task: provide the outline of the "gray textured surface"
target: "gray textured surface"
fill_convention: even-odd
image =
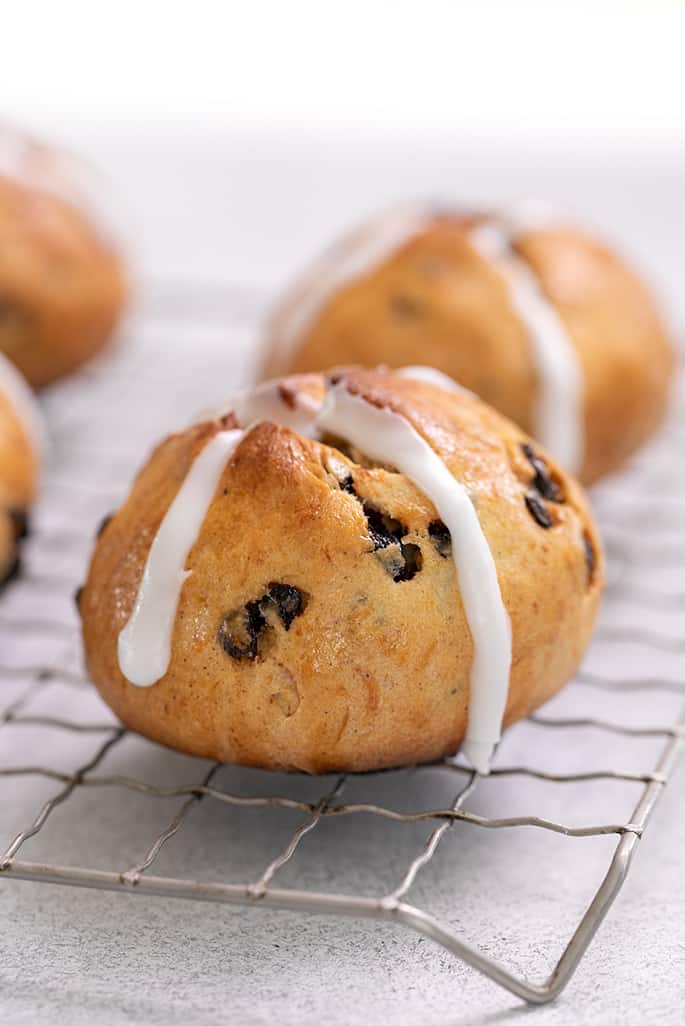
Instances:
[[[486,1024],[532,1017],[540,1024],[682,1022],[685,995],[684,766],[664,794],[624,889],[567,991],[555,1006],[530,1010],[426,940],[383,925],[72,890],[0,879],[0,1011],[15,1023],[269,1023]],[[110,389],[98,397],[98,368],[54,391],[46,400],[55,436],[51,475],[39,516],[45,527],[83,524],[83,540],[76,552],[52,552],[48,563],[39,547],[28,547],[29,564],[34,572],[79,574],[97,517],[108,509],[139,457],[129,445],[135,435],[142,451],[163,431],[225,394],[245,372],[255,309],[215,309],[203,324],[167,289],[164,318],[149,312],[132,324],[119,354],[103,366]],[[568,839],[525,829],[488,832],[459,824],[447,834],[433,863],[419,878],[410,897],[516,971],[541,979],[559,955],[607,866],[614,839]],[[152,801],[118,790],[83,789],[59,809],[26,848],[26,857],[123,870],[137,859],[178,807],[178,799]],[[308,837],[278,881],[284,885],[377,894],[395,885],[428,833],[428,826],[400,826],[357,817],[324,824]],[[255,877],[283,843],[297,820],[288,812],[237,811],[204,802],[162,853],[155,872],[227,880]],[[492,815],[536,812],[574,824],[627,818],[638,791],[630,784],[553,785],[502,779],[483,783],[471,808]],[[659,742],[609,739],[590,729],[555,735],[525,723],[509,732],[497,759],[571,771],[587,766],[651,769]],[[549,714],[602,715],[625,723],[668,722],[682,698],[667,694],[620,697],[576,684],[550,703]],[[88,757],[103,737],[15,727],[0,730],[0,766],[39,761],[65,770]],[[134,739],[127,739],[106,759],[101,772],[123,772],[164,783],[200,780],[206,766]],[[375,796],[410,807],[445,804],[456,789],[433,773],[405,773],[366,777],[352,783],[346,797]],[[606,652],[600,644],[588,657],[588,668],[609,666],[616,676],[649,672],[683,680],[683,656],[655,655],[636,645]],[[36,777],[0,784],[0,843],[8,840],[56,787]],[[106,723],[108,715],[95,695],[55,683],[25,710]],[[74,621],[68,593],[18,583],[0,612]],[[39,650],[32,635],[17,635],[2,656],[20,666],[44,656],[77,669],[79,656],[69,635],[47,634]],[[281,780],[256,772],[225,769],[220,782],[242,791],[298,790],[311,796],[326,789],[325,782]],[[604,620],[682,632],[682,611],[652,615],[623,604],[606,607]],[[87,447],[93,456],[76,497],[63,486]],[[654,583],[677,586],[682,573],[654,570]],[[200,354],[209,374],[187,372],[188,353]],[[3,706],[20,690],[11,680],[1,680]],[[83,432],[83,411],[97,399],[90,429]]]
[[[624,891],[565,995],[554,1006],[530,1010],[425,941],[381,926],[221,908],[58,889],[25,883],[0,884],[2,1011],[8,1022],[25,1023],[121,1024],[133,1021],[156,1023],[306,1023],[485,1024],[531,1019],[545,1025],[584,1022],[638,1024],[645,1022],[682,1023],[685,994],[685,900],[682,865],[685,836],[682,795],[685,775],[681,770],[663,801]],[[499,896],[498,918],[492,934],[494,945],[505,943],[515,928],[524,933],[523,960],[549,957],[546,942],[558,913],[555,900],[540,887],[535,900],[523,902],[500,878],[491,881],[491,900]],[[553,869],[545,875],[563,890],[565,882]],[[536,869],[529,867],[529,885],[536,892]]]

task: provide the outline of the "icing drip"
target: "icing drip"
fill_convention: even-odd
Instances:
[[[534,416],[535,434],[549,451],[570,471],[577,472],[581,466],[584,446],[583,427],[583,389],[582,376],[576,351],[556,310],[544,294],[534,274],[523,259],[517,256],[512,249],[512,240],[524,229],[518,220],[509,221],[503,218],[496,221],[488,221],[474,228],[470,235],[471,242],[483,257],[495,264],[506,280],[513,305],[525,325],[533,349],[539,381],[539,385]]]
[[[47,448],[47,430],[41,410],[28,384],[21,374],[8,359],[0,354],[0,392],[4,393],[24,426],[28,438],[39,462],[44,459]]]
[[[166,673],[171,655],[171,639],[181,588],[188,574],[184,567],[191,549],[197,537],[227,462],[243,435],[241,429],[218,432],[206,445],[195,460],[166,514],[152,543],[131,617],[119,635],[118,644],[118,658],[121,671],[130,682],[143,687],[152,685]]]
[[[433,503],[451,535],[453,557],[463,604],[473,641],[468,728],[462,749],[473,766],[481,773],[489,773],[489,762],[495,745],[500,737],[502,720],[507,700],[511,659],[511,627],[501,595],[494,561],[474,508],[465,489],[453,476],[443,461],[404,417],[386,409],[379,409],[340,386],[333,386],[316,421],[319,426],[349,441],[372,458],[395,466],[419,487]]]
[[[303,393],[287,398],[275,383],[268,383],[249,395],[240,396],[232,410],[239,423],[251,425],[264,418],[313,436],[327,430],[352,443],[373,458],[396,467],[426,493],[449,530],[460,592],[473,642],[468,727],[462,749],[476,770],[488,774],[491,755],[500,735],[508,691],[511,656],[511,628],[499,587],[495,563],[468,494],[439,456],[404,417],[388,409],[380,409],[338,385],[330,387],[322,405]],[[183,568],[205,517],[227,461],[246,432],[242,428],[216,434],[198,456],[164,518],[152,545],[131,618],[119,636],[119,665],[124,676],[134,684],[147,687],[162,677],[168,668],[175,615],[182,586],[188,574]]]
[[[330,250],[313,269],[299,293],[291,303],[286,303],[280,315],[281,345],[285,356],[290,354],[319,311],[333,294],[352,280],[379,266],[405,243],[418,234],[431,219],[430,214],[416,207],[405,207],[385,213]]]
[[[474,394],[459,384],[447,374],[435,368],[425,365],[411,365],[398,369],[396,372],[399,376],[413,380],[434,385],[448,391],[464,393],[471,395]]]

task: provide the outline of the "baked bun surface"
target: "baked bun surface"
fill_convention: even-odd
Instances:
[[[324,370],[341,362],[396,367],[419,363],[436,367],[470,389],[539,440],[587,484],[617,467],[655,430],[665,415],[673,363],[672,348],[654,303],[643,283],[615,253],[575,227],[499,215],[463,215],[401,208],[375,220],[336,245],[280,302],[268,322],[260,377]]]
[[[121,262],[113,246],[68,191],[58,171],[58,156],[29,140],[5,139],[5,129],[0,129],[0,332],[0,350],[13,362],[34,387],[41,387],[75,369],[101,349],[108,340],[122,311],[126,289]],[[4,159],[11,143],[11,160]]]
[[[467,733],[476,649],[466,612],[454,557],[454,540],[431,500],[410,477],[322,427],[316,439],[265,417],[254,399],[219,420],[197,424],[161,442],[137,476],[128,499],[99,534],[80,601],[87,668],[99,692],[124,723],[153,740],[196,755],[267,768],[316,772],[370,770],[434,760],[456,751]],[[519,429],[474,396],[380,370],[345,369],[329,374],[292,377],[264,386],[292,423],[295,411],[317,409],[325,396],[356,402],[412,432],[439,457],[455,487],[463,489],[492,559],[511,630],[511,674],[499,718],[505,725],[524,716],[554,693],[573,675],[590,637],[602,588],[603,560],[595,528],[581,487]],[[238,439],[215,478],[186,559],[179,564],[186,574],[173,612],[167,663],[140,687],[122,673],[122,642],[145,585],[143,577],[177,502],[212,445],[223,437]]]
[[[40,413],[27,384],[12,365],[0,355],[0,584],[4,584],[18,565],[17,544],[25,532],[29,507],[36,497],[45,435]]]

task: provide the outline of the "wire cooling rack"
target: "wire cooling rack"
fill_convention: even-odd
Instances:
[[[415,930],[527,1002],[545,1003],[564,989],[622,886],[645,828],[685,741],[685,637],[681,619],[685,596],[677,587],[685,555],[681,525],[685,502],[685,480],[677,456],[685,437],[685,408],[681,400],[663,435],[625,473],[595,491],[594,499],[610,557],[607,598],[595,641],[579,675],[546,709],[508,731],[497,753],[491,778],[479,778],[458,758],[440,764],[378,774],[314,778],[221,767],[171,753],[131,735],[114,721],[82,674],[73,592],[81,581],[97,523],[125,494],[130,478],[154,440],[244,384],[251,358],[245,341],[252,336],[259,297],[217,289],[152,288],[114,353],[47,394],[46,405],[54,443],[44,490],[17,576],[0,599],[0,877],[300,912],[376,919]],[[487,906],[491,873],[512,872],[512,889],[543,873],[545,865],[563,867],[564,888],[554,887],[553,915],[569,927],[570,939],[541,983],[503,963],[522,964],[516,928],[506,929],[507,908]],[[522,861],[509,855],[521,832],[542,847]],[[202,831],[217,843],[197,866],[197,845]],[[486,930],[497,922],[499,958],[493,957]],[[594,869],[592,886],[575,878],[580,864]],[[591,861],[574,846],[604,842]],[[437,884],[430,874],[441,855],[449,861]],[[478,946],[468,939],[478,922],[487,934]],[[458,892],[461,879],[468,879],[469,900]]]

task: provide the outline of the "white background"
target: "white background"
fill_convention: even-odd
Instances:
[[[300,133],[364,127],[387,135],[462,133],[517,138],[574,139],[588,143],[635,142],[669,147],[685,143],[682,54],[685,13],[681,2],[532,3],[351,0],[344,4],[307,2],[183,3],[126,0],[113,4],[80,2],[42,3],[26,0],[3,18],[2,94],[7,110],[49,127],[55,118],[101,125],[104,120],[143,126],[201,121],[221,128],[248,125],[287,126]]]
[[[448,196],[460,202],[498,202],[531,197],[559,205],[624,246],[664,295],[673,317],[685,324],[682,289],[685,159],[685,6],[681,3],[522,3],[356,0],[341,4],[305,2],[188,3],[39,3],[29,0],[4,12],[0,69],[1,114],[69,144],[104,167],[113,191],[115,212],[143,276],[229,281],[270,291],[277,288],[335,234],[380,205],[409,196]]]

